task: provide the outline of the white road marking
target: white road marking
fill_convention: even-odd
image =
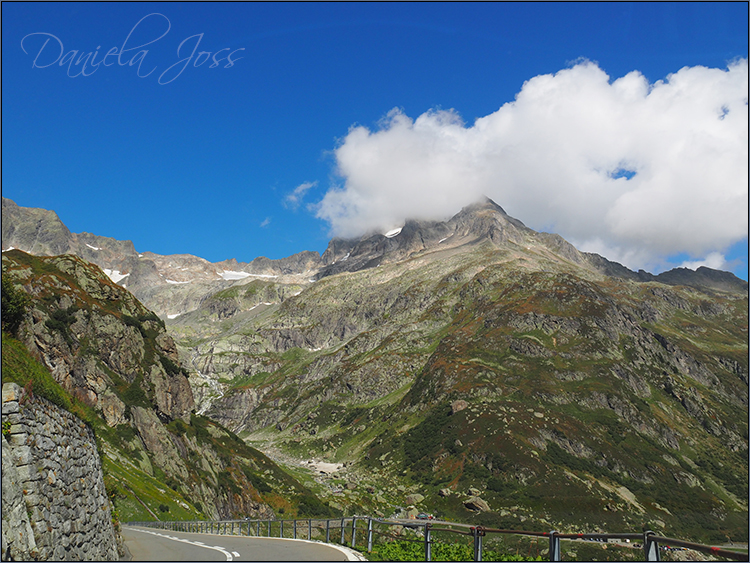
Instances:
[[[185,543],[208,549],[211,549],[219,551],[225,555],[227,561],[233,561],[233,555],[222,547],[220,546],[210,546],[206,545],[201,542],[197,542],[166,535],[155,532],[144,530],[139,530],[134,528],[130,528],[134,530],[154,535],[168,539]],[[235,556],[239,557],[239,553],[238,555],[235,551]]]
[[[240,554],[238,552],[234,551],[231,553],[236,557],[240,557]]]

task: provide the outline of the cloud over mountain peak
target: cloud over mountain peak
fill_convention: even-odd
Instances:
[[[531,227],[558,232],[582,248],[602,253],[631,267],[654,268],[668,256],[683,252],[697,259],[725,251],[732,244],[746,237],[748,232],[748,67],[747,58],[731,62],[727,68],[686,67],[652,84],[637,70],[613,81],[596,63],[584,60],[554,74],[537,76],[525,82],[514,101],[467,127],[455,110],[430,110],[413,120],[400,109],[390,110],[374,132],[363,126],[352,127],[334,152],[342,186],[331,188],[316,207],[316,216],[329,222],[334,235],[355,236],[369,230],[395,228],[408,219],[444,219],[486,194]]]

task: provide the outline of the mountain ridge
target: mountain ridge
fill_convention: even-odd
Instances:
[[[132,242],[86,233],[75,234],[70,232],[54,211],[20,207],[11,200],[3,198],[2,249],[17,248],[38,255],[72,253],[96,264],[116,283],[128,288],[145,304],[163,318],[185,313],[196,308],[207,294],[258,279],[267,279],[304,285],[331,275],[374,267],[403,260],[418,254],[450,249],[488,239],[494,244],[540,245],[557,255],[604,275],[644,282],[653,281],[670,285],[685,285],[728,291],[748,291],[748,283],[730,273],[703,267],[695,271],[684,268],[677,268],[655,275],[641,270],[636,272],[596,254],[581,252],[558,235],[534,231],[506,213],[501,206],[486,197],[477,203],[467,206],[447,221],[425,221],[409,220],[394,234],[370,234],[351,239],[333,238],[322,255],[315,251],[303,251],[285,258],[273,260],[260,256],[247,263],[229,259],[214,263],[190,254],[160,255],[147,251],[137,252]]]

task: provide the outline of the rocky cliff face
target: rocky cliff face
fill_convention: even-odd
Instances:
[[[268,517],[279,502],[292,509],[303,500],[314,505],[318,500],[261,454],[244,445],[231,432],[197,415],[186,371],[181,365],[177,349],[160,318],[143,306],[130,292],[110,280],[98,267],[75,256],[35,257],[14,249],[3,253],[3,277],[30,297],[31,304],[17,333],[26,349],[44,365],[69,396],[78,401],[83,412],[91,412],[89,422],[96,426],[107,463],[113,468],[108,474],[116,502],[143,501],[139,494],[141,484],[154,480],[172,491],[185,511],[215,517],[251,516]],[[6,355],[4,335],[3,366],[6,379]]]
[[[3,254],[4,270],[16,280],[23,282],[25,291],[34,298],[35,305],[29,317],[24,340],[31,352],[41,358],[64,389],[102,413],[111,427],[124,422],[125,404],[115,390],[119,387],[133,395],[148,394],[162,417],[169,420],[180,419],[188,421],[194,405],[188,381],[177,365],[179,361],[175,345],[164,329],[162,321],[138,302],[133,295],[111,281],[99,268],[72,255],[36,259],[15,250]]]

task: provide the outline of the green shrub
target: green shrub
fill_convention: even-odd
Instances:
[[[511,494],[517,490],[517,485],[514,483],[505,481],[499,478],[495,477],[491,477],[486,481],[487,489],[495,492],[502,495],[507,495]]]
[[[72,305],[65,309],[59,308],[51,312],[49,318],[45,322],[45,326],[51,330],[59,331],[69,345],[72,344],[72,338],[69,331],[69,327],[76,321],[75,314],[79,309],[76,305]]]
[[[305,494],[300,500],[298,507],[298,516],[319,517],[332,517],[337,515],[334,511],[328,504],[323,502],[312,494]]]
[[[218,473],[218,485],[220,489],[225,491],[228,490],[235,494],[241,494],[242,491],[235,481],[230,472],[225,470]]]
[[[249,469],[243,466],[243,472],[248,480],[257,491],[261,493],[268,493],[272,492],[272,489],[265,480],[264,480],[258,475],[254,473]]]
[[[3,382],[14,382],[24,387],[29,387],[36,394],[69,411],[71,410],[72,404],[71,399],[62,387],[54,379],[45,366],[40,363],[31,356],[23,343],[10,337],[3,332],[2,337],[2,376]]]
[[[191,428],[193,428],[195,432],[195,436],[199,441],[206,442],[210,441],[211,437],[207,427],[208,423],[206,418],[202,416],[193,414],[191,416]]]
[[[167,424],[167,429],[171,432],[175,434],[181,436],[187,433],[187,427],[182,420],[176,419]]]
[[[446,429],[452,411],[445,405],[439,405],[432,409],[423,422],[414,427],[405,435],[404,444],[404,453],[408,465],[414,465],[424,457],[432,457],[439,452],[444,442],[450,444],[455,442],[455,432]]]
[[[171,359],[163,355],[160,355],[160,360],[165,370],[168,375],[173,376],[182,374],[186,376],[188,375],[187,371],[183,368],[174,363]]]
[[[415,541],[396,540],[374,546],[371,560],[388,561],[423,561],[425,554],[424,542]],[[472,561],[474,557],[473,546],[469,543],[458,543],[440,542],[434,541],[431,549],[433,561]],[[482,556],[482,561],[542,561],[541,557],[532,558],[513,554],[507,554],[491,549],[483,549]]]
[[[122,393],[122,400],[129,406],[139,406],[145,408],[149,408],[150,404],[146,393],[140,385],[140,376]]]
[[[12,335],[15,335],[25,315],[27,309],[30,303],[30,298],[25,292],[16,289],[13,284],[7,276],[2,275],[2,296],[1,300],[2,310],[2,330],[7,332]]]

